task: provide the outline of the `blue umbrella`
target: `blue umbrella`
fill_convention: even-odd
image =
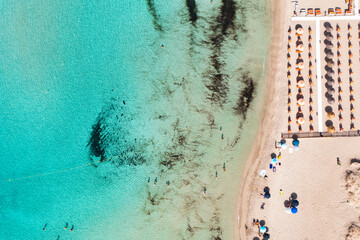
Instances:
[[[267,230],[265,226],[261,226],[259,230],[261,234],[262,233],[265,233]]]
[[[294,141],[292,142],[294,146],[299,146],[299,142],[300,144],[299,140],[295,139],[296,140],[292,140]]]
[[[272,162],[275,166],[277,164],[277,160],[278,159],[274,158],[273,157]]]
[[[292,206],[297,207],[299,204],[298,200],[293,200],[292,202]]]
[[[294,206],[291,210],[292,213],[295,214],[298,212],[298,209],[295,207]]]
[[[265,198],[269,199],[271,196],[269,192],[266,192],[264,195]]]

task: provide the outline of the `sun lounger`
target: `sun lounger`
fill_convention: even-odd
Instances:
[[[319,9],[315,9],[315,16],[321,16],[321,10]]]
[[[328,15],[334,16],[335,14],[335,12],[333,8],[329,8],[328,11]]]
[[[342,15],[342,11],[341,8],[338,7],[334,10],[336,11],[336,15]]]
[[[313,16],[314,15],[314,11],[313,8],[309,8],[308,10],[308,14],[309,16]]]

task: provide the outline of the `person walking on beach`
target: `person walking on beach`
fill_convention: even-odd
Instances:
[[[262,211],[264,208],[265,203],[263,202],[260,208]]]
[[[337,165],[341,166],[341,163],[339,157],[337,157]]]
[[[280,191],[280,196],[283,196],[283,192],[281,188]]]

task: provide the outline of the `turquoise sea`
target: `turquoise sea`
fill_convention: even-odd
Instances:
[[[265,63],[270,39],[270,8],[268,1],[258,0],[138,0],[58,1],[26,0],[10,1],[0,0],[0,182],[0,239],[158,239],[233,239],[236,215],[235,208],[242,168],[257,128],[263,107]]]

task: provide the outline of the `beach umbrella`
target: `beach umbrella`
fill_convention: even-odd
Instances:
[[[301,98],[297,100],[299,106],[304,106],[305,104],[305,102],[303,98]]]
[[[305,67],[303,62],[299,62],[297,65],[297,67],[301,70],[305,68],[303,67]]]
[[[263,178],[266,174],[266,170],[261,170],[260,172],[260,176],[263,176]]]
[[[299,82],[297,83],[299,88],[304,88],[305,86],[305,82],[303,80],[299,80],[301,81],[297,81]]]
[[[297,151],[300,149],[299,146],[294,146],[294,150]]]
[[[285,143],[281,144],[281,149],[287,149],[287,145],[288,144]]]
[[[277,164],[277,160],[278,159],[274,158],[273,157],[272,162],[274,165]]]
[[[327,64],[327,66],[331,68],[334,67],[334,62],[332,61],[328,61]]]
[[[259,230],[261,234],[262,233],[264,233],[268,230],[267,229],[265,226],[261,226]]]
[[[331,104],[335,103],[335,99],[333,98],[328,98],[327,101],[330,105]]]
[[[333,39],[333,35],[329,34],[326,36],[326,38],[328,41],[332,41]]]
[[[299,142],[300,143],[298,139],[294,139],[292,143],[293,143],[294,146],[299,146]]]
[[[333,80],[332,78],[330,79],[326,82],[329,86],[333,86],[335,84],[335,80]]]
[[[326,48],[331,49],[333,48],[333,44],[332,43],[328,43],[327,45],[326,43]]]
[[[334,75],[334,71],[333,70],[329,70],[328,72],[327,70],[327,74],[330,78],[331,77]]]
[[[296,29],[296,34],[298,35],[302,35],[304,31],[302,27],[300,27]]]
[[[292,207],[294,208],[291,208],[291,212],[294,214],[295,214],[299,211],[298,210],[296,207]]]
[[[335,89],[333,88],[328,88],[327,91],[328,94],[333,95],[335,93]]]
[[[329,25],[327,26],[326,27],[326,31],[330,32],[333,31],[333,27]]]
[[[335,116],[334,112],[329,112],[328,111],[327,116],[329,119],[333,119]]]
[[[291,207],[290,209],[289,207],[285,209],[285,211],[287,214],[291,214]]]
[[[263,236],[263,240],[269,240],[270,239],[270,235],[267,233],[266,232]]]
[[[271,194],[268,192],[267,191],[264,195],[265,198],[268,199],[271,197]]]
[[[293,200],[292,202],[292,206],[297,207],[299,204],[298,200]]]
[[[335,131],[335,127],[333,126],[329,126],[328,129],[329,134],[330,133],[334,133]]]
[[[334,53],[331,51],[330,51],[325,55],[330,59],[334,57]]]
[[[304,51],[304,47],[303,44],[300,44],[296,46],[296,49],[301,52]]]
[[[299,117],[301,118],[298,118],[298,124],[303,125],[305,123],[305,119],[303,117]]]

